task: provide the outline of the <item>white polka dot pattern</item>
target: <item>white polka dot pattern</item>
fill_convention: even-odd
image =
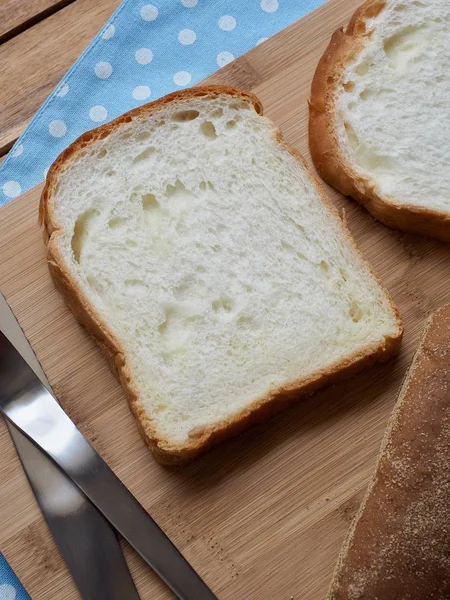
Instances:
[[[279,3],[278,0],[261,0],[261,5],[260,3],[261,8],[264,12],[271,13],[273,13],[277,11],[279,7]]]
[[[189,29],[184,29],[179,32],[178,36],[178,40],[181,44],[185,45],[189,45],[194,43],[196,40],[196,34],[193,30]]]
[[[114,37],[115,31],[115,27],[113,24],[109,24],[105,29],[103,32],[102,37],[103,39],[108,40]]]
[[[151,4],[147,4],[142,7],[140,11],[140,15],[143,20],[149,22],[153,21],[157,18],[158,14],[158,8]]]
[[[323,4],[326,0],[242,0],[234,2],[230,0],[125,0],[103,26],[98,35],[73,68],[68,71],[27,129],[0,165],[0,206],[42,181],[46,169],[67,146],[84,132],[115,118],[124,112],[167,93],[194,85],[218,69],[224,67],[248,50],[261,43],[308,12]]]
[[[174,83],[178,86],[184,86],[188,85],[191,81],[192,77],[190,73],[186,71],[180,71],[176,73],[175,74],[173,78]]]
[[[15,600],[16,598],[16,590],[12,585],[8,584],[1,584],[0,587],[0,600]]]
[[[97,63],[94,68],[95,73],[98,78],[104,80],[104,79],[108,79],[111,75],[113,71],[112,65],[108,62],[106,62],[102,61]]]
[[[56,138],[60,138],[66,135],[67,129],[67,127],[64,121],[60,120],[52,120],[49,124],[48,128],[51,135],[52,136]]]
[[[133,89],[133,98],[136,100],[144,100],[148,98],[150,96],[151,92],[150,88],[148,86],[140,85],[142,86],[138,86]]]
[[[234,56],[231,52],[225,51],[221,51],[217,56],[216,60],[217,64],[220,68],[225,66],[234,60]]]
[[[66,83],[62,83],[58,88],[57,93],[56,91],[56,96],[61,97],[61,98],[66,96],[70,89],[69,85]]]
[[[11,154],[11,156],[15,158],[16,158],[22,155],[24,150],[23,145],[24,144],[18,144],[12,149]]]
[[[100,122],[105,121],[108,115],[107,110],[103,105],[94,105],[89,111],[89,116],[91,120],[97,123]]]
[[[224,15],[219,18],[218,23],[219,27],[224,31],[232,31],[236,26],[236,19],[232,16],[228,15]]]
[[[153,54],[151,50],[147,48],[141,48],[135,51],[135,58],[138,63],[142,65],[144,65],[148,64],[152,61],[153,57]]]
[[[11,180],[3,184],[2,188],[5,195],[10,198],[14,198],[20,195],[21,191],[21,186],[17,181],[13,181]]]

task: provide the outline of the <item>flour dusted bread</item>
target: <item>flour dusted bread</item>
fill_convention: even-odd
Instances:
[[[120,379],[145,439],[158,461],[175,463],[192,457],[215,442],[291,402],[294,398],[374,361],[387,359],[399,346],[401,326],[397,312],[357,250],[342,223],[295,152],[288,148],[270,122],[262,116],[262,106],[254,95],[227,88],[211,87],[179,92],[131,112],[94,131],[85,134],[60,156],[49,172],[41,203],[41,216],[48,234],[48,261],[53,276],[75,314],[97,340]]]
[[[316,70],[311,92],[309,134],[311,152],[315,165],[324,179],[342,192],[361,201],[372,214],[387,225],[407,231],[421,233],[450,242],[450,173],[448,167],[450,142],[450,3],[446,0],[368,0],[355,14],[345,31],[341,29],[335,33]]]
[[[450,335],[450,305],[446,305],[431,316],[391,417],[383,442],[377,468],[359,512],[344,543],[327,600],[448,600],[450,596]]]

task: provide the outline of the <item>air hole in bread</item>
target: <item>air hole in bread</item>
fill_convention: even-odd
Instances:
[[[150,131],[144,130],[145,131],[140,131],[140,132],[136,134],[135,139],[138,141],[144,141],[150,138],[151,136],[151,135]]]
[[[155,195],[150,193],[142,195],[142,204],[144,211],[150,211],[159,208],[160,204]]]
[[[81,253],[84,243],[92,226],[94,220],[99,216],[99,212],[94,209],[89,209],[81,214],[75,222],[74,231],[71,242],[72,249],[74,258],[77,263],[80,263]]]
[[[341,278],[346,282],[348,278],[348,275],[345,269],[341,268],[340,267],[339,271]]]
[[[367,58],[361,62],[355,69],[356,74],[359,76],[363,76],[367,74],[369,70],[369,69],[372,65],[372,60],[371,58]]]
[[[190,277],[185,277],[176,287],[175,285],[173,292],[174,296],[177,300],[181,300],[186,299],[189,295],[193,287],[194,283],[193,279]]]
[[[237,320],[236,323],[238,327],[247,327],[252,325],[253,323],[253,318],[250,316],[245,315],[241,315]]]
[[[126,223],[126,220],[120,217],[114,217],[108,221],[108,227],[111,229],[115,229],[120,227]]]
[[[126,220],[121,217],[114,217],[108,221],[108,227],[111,229],[117,229],[126,223]]]
[[[329,272],[329,267],[328,263],[324,260],[323,259],[320,263],[320,266],[323,271],[327,273]]]
[[[136,156],[135,157],[132,162],[134,164],[144,161],[148,158],[155,152],[155,148],[153,146],[149,146],[151,147],[148,147]]]
[[[219,109],[215,109],[211,114],[212,117],[215,118],[219,118],[223,117],[223,109],[221,108],[217,108]]]
[[[207,183],[205,181],[201,181],[199,184],[199,188],[203,191],[206,190],[207,186]]]
[[[362,100],[365,101],[371,96],[373,95],[373,91],[372,91],[369,89],[363,89],[360,93],[359,95]]]
[[[363,316],[363,312],[358,302],[357,301],[353,301],[350,307],[349,311],[349,315],[355,323],[359,322]]]
[[[348,122],[344,122],[344,126],[349,144],[355,149],[359,146],[359,140],[357,135],[352,125]]]
[[[183,183],[179,180],[177,179],[175,185],[167,184],[166,189],[166,196],[170,197],[180,193],[187,192],[186,188]]]
[[[236,101],[238,102],[233,102],[230,106],[231,109],[236,110],[240,110],[245,109],[243,110],[248,110],[252,107],[251,106],[250,102],[246,101]]]
[[[97,154],[97,158],[104,158],[107,154],[107,150],[105,149],[100,150]]]
[[[233,311],[234,309],[234,305],[233,301],[229,298],[225,297],[222,297],[222,298],[214,300],[212,303],[212,308],[215,312],[219,313],[222,312],[229,313]]]
[[[116,173],[114,170],[110,170],[106,172],[106,176],[108,177],[112,177],[117,174]]]
[[[296,252],[292,245],[283,240],[281,242],[281,246],[287,251],[291,253],[295,253]]]
[[[203,426],[196,426],[189,431],[188,436],[190,438],[200,438],[205,432],[205,427]]]
[[[200,129],[201,133],[207,138],[212,140],[217,138],[217,133],[214,124],[210,121],[205,121],[201,124]]]
[[[183,122],[187,122],[195,120],[199,115],[199,111],[195,110],[186,110],[182,111],[179,111],[175,113],[171,116],[173,121],[182,123]]]
[[[411,60],[420,54],[426,42],[424,32],[426,36],[425,24],[419,25],[408,25],[388,38],[384,39],[383,44],[384,51],[389,61],[389,65],[394,69],[402,73],[406,71]]]
[[[104,290],[102,286],[98,280],[91,275],[88,275],[86,279],[90,287],[100,294],[100,295],[104,293]]]
[[[227,121],[226,125],[227,129],[231,129],[235,127],[236,125],[236,120],[229,120],[231,121]]]
[[[355,86],[355,84],[353,81],[349,81],[344,83],[343,82],[343,87],[346,92],[350,92],[354,90]]]

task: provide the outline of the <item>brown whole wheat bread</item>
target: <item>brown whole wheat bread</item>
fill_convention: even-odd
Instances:
[[[450,305],[445,305],[429,318],[420,344],[392,414],[383,440],[376,470],[360,509],[343,545],[327,600],[447,600],[450,596],[450,319]]]
[[[262,105],[254,95],[226,87],[213,86],[178,92],[134,110],[76,140],[51,166],[41,200],[40,217],[48,237],[48,262],[52,277],[77,319],[85,326],[103,351],[121,383],[142,435],[158,462],[180,463],[322,386],[349,375],[374,362],[388,359],[399,347],[403,329],[397,311],[356,248],[343,223],[295,150],[289,148],[273,125],[262,116]]]
[[[343,193],[358,200],[378,219],[386,225],[409,232],[425,234],[448,242],[450,238],[449,180],[446,167],[448,108],[448,81],[446,49],[450,42],[450,4],[441,0],[428,0],[424,2],[408,2],[404,0],[367,0],[355,13],[347,27],[336,30],[318,65],[313,79],[309,107],[309,145],[314,164],[323,179]]]

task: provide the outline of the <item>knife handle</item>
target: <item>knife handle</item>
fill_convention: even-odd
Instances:
[[[14,424],[56,463],[74,482],[171,589],[180,600],[218,600],[169,539],[88,442],[10,342],[0,331],[0,408],[8,419]]]

